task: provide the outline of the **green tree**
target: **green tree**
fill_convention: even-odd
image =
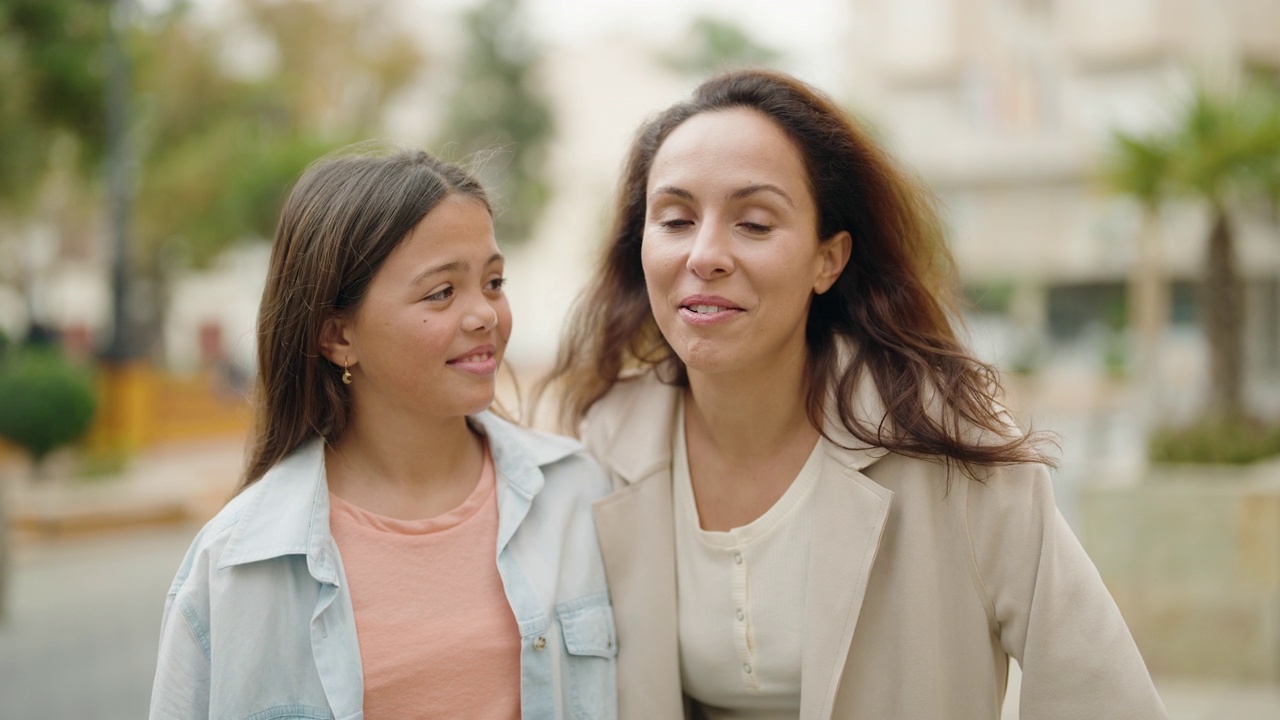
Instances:
[[[782,57],[777,51],[757,42],[736,24],[713,16],[701,16],[695,20],[688,31],[689,39],[680,52],[662,56],[664,64],[681,73],[699,77],[736,67],[771,66],[777,63]]]
[[[1238,265],[1234,214],[1275,193],[1280,171],[1280,100],[1273,89],[1253,84],[1237,94],[1219,94],[1202,87],[1195,92],[1170,130],[1141,137],[1118,135],[1111,175],[1115,189],[1139,200],[1151,216],[1165,199],[1179,197],[1205,205],[1210,215],[1210,232],[1206,241],[1205,272],[1201,296],[1203,328],[1209,345],[1211,385],[1210,416],[1227,422],[1244,417],[1244,283]]]
[[[535,87],[534,74],[539,53],[524,29],[517,0],[485,0],[464,16],[469,43],[462,59],[462,72],[443,127],[441,145],[456,148],[459,155],[471,155],[497,148],[502,150],[477,169],[488,188],[492,190],[499,201],[495,221],[499,241],[518,242],[525,240],[550,197],[550,187],[545,178],[547,147],[554,130],[552,108]]]
[[[0,281],[13,285],[33,308],[34,279],[26,261],[29,230],[37,220],[50,227],[76,225],[75,213],[52,212],[40,205],[50,177],[56,175],[61,186],[91,184],[103,154],[103,102],[105,79],[102,47],[107,27],[107,4],[72,0],[7,0],[0,4],[0,259]]]
[[[420,73],[426,60],[415,37],[397,24],[389,9],[377,4],[312,2],[308,0],[238,0],[246,23],[230,29],[197,21],[188,2],[173,0],[166,5],[134,6],[125,24],[127,54],[132,71],[129,136],[134,166],[129,265],[151,298],[149,314],[141,320],[143,346],[159,334],[169,276],[175,268],[204,266],[232,243],[271,236],[282,196],[307,164],[335,147],[376,134],[387,104]],[[111,0],[6,0],[0,4],[0,168],[0,227],[9,230],[0,240],[13,245],[24,239],[20,231],[34,224],[64,226],[67,212],[97,221],[104,166],[107,46]],[[260,36],[276,61],[247,78],[228,70],[226,59],[235,32]],[[53,175],[78,187],[55,194],[70,199],[53,209],[35,202]],[[69,177],[54,160],[73,147],[78,176]],[[6,267],[6,279],[23,287],[28,280]]]
[[[1148,402],[1152,402],[1158,379],[1157,367],[1160,341],[1169,315],[1168,285],[1162,269],[1161,231],[1159,223],[1160,209],[1170,192],[1170,151],[1160,138],[1142,138],[1120,132],[1115,134],[1112,151],[1105,170],[1107,182],[1113,191],[1130,197],[1139,203],[1142,216],[1134,265],[1131,270],[1129,296],[1130,324],[1137,337],[1138,353],[1138,375],[1149,382]]]
[[[275,62],[250,78],[229,73],[221,56],[231,34],[245,29],[215,29],[193,22],[183,5],[138,26],[131,41],[136,69],[136,128],[141,164],[136,206],[135,266],[152,292],[152,332],[160,327],[170,275],[175,268],[205,267],[231,244],[270,237],[285,193],[307,164],[333,149],[377,133],[387,104],[420,72],[426,60],[413,37],[387,20],[378,5],[339,5],[298,0],[241,0],[250,28],[272,49]]]
[[[84,0],[6,0],[0,7],[0,148],[0,211],[16,212],[25,210],[49,164],[52,147],[59,137],[72,137],[77,141],[80,168],[95,172],[104,150],[103,96],[105,91],[104,50],[109,4]]]

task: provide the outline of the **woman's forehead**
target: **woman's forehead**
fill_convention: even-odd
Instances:
[[[793,195],[804,192],[808,185],[805,165],[796,145],[777,124],[759,112],[743,107],[696,114],[673,130],[656,152],[649,173],[646,191],[651,194],[657,187],[672,187],[693,191],[689,185],[735,187],[752,184],[767,184],[779,186]]]

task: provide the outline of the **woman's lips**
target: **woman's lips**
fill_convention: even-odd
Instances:
[[[679,316],[690,324],[701,325],[711,325],[728,321],[744,312],[741,308],[724,298],[712,296],[692,296],[682,301],[678,309]]]

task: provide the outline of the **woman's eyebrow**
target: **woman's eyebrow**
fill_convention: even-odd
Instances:
[[[651,194],[651,197],[662,195],[672,195],[687,200],[692,201],[695,199],[693,194],[687,190],[676,186],[665,185],[657,187]]]
[[[779,187],[775,185],[767,183],[760,183],[756,184],[751,184],[738,189],[729,194],[728,199],[731,201],[740,200],[760,192],[770,192],[779,196],[784,200],[793,208],[795,208],[795,203],[791,196]]]
[[[731,192],[726,199],[730,201],[737,201],[761,192],[769,192],[777,195],[793,208],[795,208],[795,203],[791,196],[778,186],[770,183],[753,183]],[[670,195],[690,201],[695,199],[693,194],[687,190],[676,186],[665,185],[655,188],[649,197],[655,197],[661,195]]]

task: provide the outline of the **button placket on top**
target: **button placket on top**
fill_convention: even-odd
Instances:
[[[754,670],[755,656],[755,645],[751,630],[749,586],[749,566],[745,552],[745,543],[738,530],[734,529],[730,531],[734,541],[728,552],[732,565],[732,596],[735,609],[734,638],[735,649],[741,662],[741,678],[745,686],[752,689],[759,689],[760,685],[758,677]]]

